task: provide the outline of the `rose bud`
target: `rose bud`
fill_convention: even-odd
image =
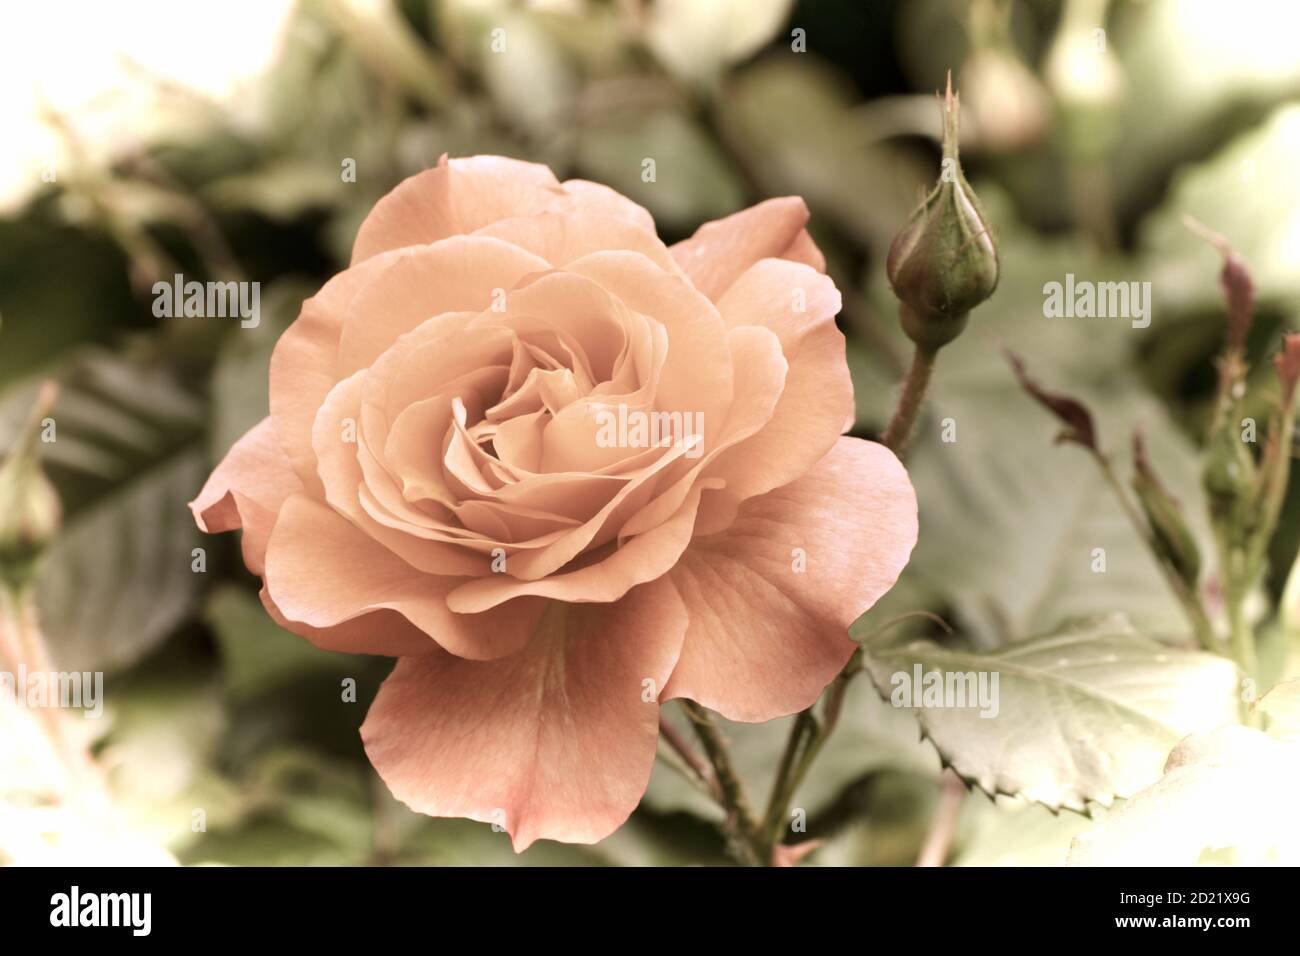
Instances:
[[[1155,545],[1160,555],[1193,591],[1197,587],[1201,566],[1201,558],[1197,542],[1186,524],[1179,501],[1170,494],[1157,475],[1146,453],[1145,444],[1139,431],[1133,434],[1133,451],[1134,471],[1132,485],[1152,530]]]
[[[943,167],[939,181],[893,241],[886,264],[889,280],[902,305],[900,312],[904,330],[919,347],[932,351],[948,343],[964,329],[970,309],[987,299],[995,290],[999,274],[998,256],[986,216],[962,171],[958,156],[959,98],[953,93],[950,78],[943,105]]]
[[[1211,439],[1202,477],[1204,487],[1208,495],[1211,513],[1216,523],[1226,531],[1234,544],[1244,542],[1249,536],[1256,520],[1256,496],[1258,484],[1258,469],[1251,453],[1231,426],[1219,429]]]

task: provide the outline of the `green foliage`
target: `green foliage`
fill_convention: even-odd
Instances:
[[[869,651],[866,664],[877,689],[897,706],[913,708],[924,734],[933,741],[946,765],[989,794],[1016,794],[1054,809],[1086,810],[1089,803],[1108,805],[1117,797],[1129,797],[1156,777],[1169,749],[1183,736],[1237,720],[1236,669],[1230,662],[1209,654],[1173,649],[1141,636],[1120,619],[1078,627],[981,653],[947,648],[925,641]],[[966,695],[966,675],[981,675],[991,683],[993,673],[999,676],[992,707],[984,711],[969,697],[950,699],[958,685]],[[917,670],[936,679],[939,692],[921,701],[922,686],[911,682]],[[909,686],[912,697],[901,694]]]

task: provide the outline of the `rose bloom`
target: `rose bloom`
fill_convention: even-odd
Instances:
[[[190,506],[204,531],[243,529],[243,560],[264,582],[261,599],[275,621],[324,649],[399,658],[360,730],[368,756],[395,796],[419,812],[499,823],[520,851],[538,838],[595,843],[625,822],[645,791],[656,753],[661,701],[687,697],[736,721],[764,721],[809,707],[853,652],[846,628],[894,584],[918,536],[915,495],[900,461],[880,444],[844,437],[855,412],[843,338],[834,321],[841,299],[805,226],[809,212],[798,198],[773,199],[711,224],[669,249],[646,210],[604,186],[574,179],[561,184],[546,166],[487,156],[441,161],[383,197],[360,227],[350,265],[310,299],[277,344],[270,366],[270,415],[237,443]],[[660,411],[702,424],[698,441],[607,440],[621,405],[625,422]]]

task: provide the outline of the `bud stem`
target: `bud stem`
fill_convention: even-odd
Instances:
[[[926,395],[937,355],[937,349],[928,349],[919,345],[914,349],[913,359],[905,380],[895,411],[882,437],[882,443],[901,458],[904,453]]]

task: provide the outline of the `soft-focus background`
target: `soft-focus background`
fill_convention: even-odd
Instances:
[[[676,864],[720,861],[714,810],[662,767],[632,822],[595,848],[540,844],[520,857],[488,825],[418,818],[393,801],[366,762],[356,732],[388,662],[326,654],[275,627],[263,613],[233,535],[202,539],[184,506],[231,443],[266,413],[269,351],[304,299],[345,262],[359,221],[378,197],[443,154],[498,153],[546,162],[560,175],[604,181],[650,209],[666,242],[769,195],[801,194],[840,289],[862,437],[879,434],[905,352],[883,270],[883,251],[938,169],[936,92],[950,69],[962,96],[962,161],[995,226],[1003,267],[1001,287],[942,358],[923,433],[952,418],[957,442],[918,441],[911,466],[921,500],[922,538],[912,566],[873,619],[928,608],[977,648],[1046,631],[1070,617],[1124,610],[1149,633],[1175,636],[1184,624],[1152,565],[1080,451],[1050,446],[1057,427],[1015,387],[1000,349],[1015,348],[1044,383],[1085,396],[1121,462],[1132,427],[1142,425],[1165,480],[1197,515],[1200,497],[1194,453],[1214,389],[1213,357],[1224,335],[1216,252],[1180,225],[1188,213],[1227,236],[1251,265],[1261,296],[1251,355],[1269,354],[1300,316],[1300,9],[1285,0],[1015,0],[400,0],[138,0],[114,4],[49,0],[5,7],[0,36],[0,448],[8,447],[44,376],[62,382],[45,463],[64,500],[65,520],[40,582],[42,621],[60,667],[107,672],[105,718],[81,722],[125,826],[107,834],[59,791],[67,782],[20,712],[0,716],[0,862],[176,860],[236,864]],[[894,864],[914,861],[940,793],[938,760],[909,715],[881,705],[867,680],[856,681],[837,736],[794,801],[824,845],[812,862]],[[1058,863],[1086,818],[973,794],[963,804],[952,854],[957,863]],[[1041,287],[1066,277],[1152,282],[1153,324],[1144,330],[1121,320],[1045,320]],[[186,278],[260,281],[262,322],[153,317],[151,285],[180,271]],[[759,795],[765,794],[787,728],[783,722],[727,729]],[[1272,595],[1280,594],[1300,536],[1300,495],[1291,494],[1273,549]],[[1284,619],[1263,637],[1271,676],[1293,673],[1297,636]],[[1111,571],[1092,574],[1088,554],[1105,546]],[[357,703],[340,702],[340,682],[357,679]],[[644,159],[655,159],[655,182],[642,181]]]

